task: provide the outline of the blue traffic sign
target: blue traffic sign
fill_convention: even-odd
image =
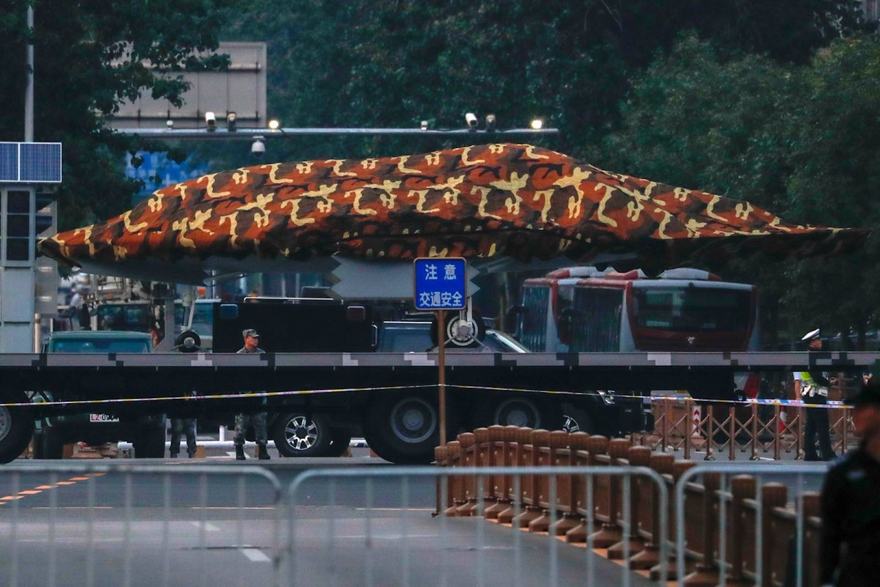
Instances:
[[[460,310],[466,308],[468,282],[466,261],[462,258],[419,258],[414,261],[415,281],[414,303],[417,310]]]

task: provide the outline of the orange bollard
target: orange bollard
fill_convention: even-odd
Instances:
[[[542,509],[542,515],[528,524],[529,531],[540,533],[549,532],[550,525],[555,522],[555,518],[559,516],[559,489],[558,476],[547,476],[543,483],[539,483],[540,490],[536,497],[538,504]],[[549,435],[548,447],[546,463],[540,463],[551,467],[557,464],[558,452],[567,447],[569,439],[569,433],[562,431],[552,431]],[[556,478],[556,494],[551,496],[550,492],[551,478]]]
[[[602,525],[600,530],[590,537],[595,548],[608,548],[622,540],[622,531],[617,522],[621,495],[621,485],[619,477],[615,476],[608,479],[609,490],[604,501],[607,506],[606,520]],[[626,439],[612,439],[608,445],[608,458],[597,461],[602,464],[613,465],[617,462],[617,459],[625,457],[630,446],[630,441]]]
[[[641,486],[647,481],[643,477],[634,476],[630,482],[630,523],[627,531],[621,541],[609,547],[608,558],[614,560],[623,560],[625,550],[625,541],[629,542],[628,546],[630,557],[644,549],[644,541],[638,530],[639,511],[642,506],[641,493],[647,490]],[[617,464],[639,467],[647,467],[650,461],[651,452],[649,448],[641,446],[629,446],[626,461],[621,460]]]
[[[436,503],[434,515],[438,515],[447,508],[452,505],[450,492],[451,488],[451,480],[449,477],[443,478],[438,476],[435,483]],[[438,446],[434,448],[435,461],[437,466],[443,468],[447,467],[447,459],[448,449],[444,446]],[[441,488],[443,482],[446,486],[446,503],[441,503],[443,499]]]
[[[476,478],[472,476],[462,476],[464,492],[464,503],[460,504],[457,510],[457,516],[468,516],[472,515],[476,509],[477,493],[476,487]],[[462,448],[462,453],[461,464],[462,468],[472,468],[476,466],[477,458],[477,451],[476,436],[474,433],[467,432],[457,435]]]
[[[525,507],[523,503],[523,495],[525,490],[526,480],[520,477],[518,491],[516,491],[517,479],[511,475],[508,479],[510,490],[511,501],[509,507],[500,513],[497,518],[498,522],[504,524],[512,524],[518,508],[520,512]],[[516,443],[515,446],[515,453],[513,465],[520,467],[529,465],[531,460],[531,446],[529,443],[533,430],[530,428],[523,427],[515,430]]]
[[[506,460],[507,454],[507,445],[504,426],[493,425],[488,428],[489,434],[489,446],[488,461],[482,465],[492,467],[504,467],[509,465]],[[506,508],[504,485],[504,476],[499,474],[493,474],[486,489],[486,500],[489,504],[483,512],[484,517],[488,519],[496,518],[499,512]]]
[[[528,475],[526,480],[523,483],[524,488],[523,493],[523,503],[526,509],[513,521],[514,527],[521,528],[527,528],[531,522],[541,516],[541,509],[538,497],[538,480],[537,475]],[[548,447],[549,443],[550,431],[541,429],[531,431],[529,443],[526,448],[529,453],[529,465],[533,467],[537,467],[539,462],[539,454],[541,447]]]
[[[449,499],[452,504],[448,507],[444,513],[447,516],[456,516],[458,507],[465,503],[464,490],[461,477],[456,475],[449,475]],[[454,470],[460,461],[461,455],[461,444],[457,441],[452,441],[447,443],[447,461],[450,468]]]
[[[583,493],[579,490],[584,486],[577,475],[567,475],[564,480],[566,487],[564,494],[565,502],[560,499],[559,507],[563,516],[551,526],[550,531],[557,536],[563,536],[568,532],[582,525],[581,518],[578,512],[578,497]],[[568,444],[568,455],[567,464],[571,467],[576,467],[578,462],[578,451],[585,451],[587,447],[587,442],[589,435],[583,432],[576,432],[569,435]]]
[[[640,570],[645,570],[653,568],[660,563],[659,552],[660,541],[666,538],[660,534],[659,490],[652,484],[652,491],[644,497],[650,498],[650,506],[651,512],[649,537],[645,544],[644,549],[634,556],[628,562],[628,566],[633,569]],[[671,474],[674,460],[674,455],[663,453],[651,453],[648,466],[660,475]]]
[[[585,518],[590,517],[593,521],[593,527],[588,526],[586,518],[577,526],[566,532],[565,541],[569,543],[587,543],[587,533],[596,527],[595,519],[597,508],[597,480],[595,475],[583,480],[583,484],[576,493],[576,500],[580,504],[576,511]],[[578,465],[598,466],[600,456],[607,458],[606,452],[608,448],[609,441],[606,437],[599,435],[594,435],[585,440],[587,451],[578,451],[577,456]],[[586,496],[588,489],[588,483],[592,490],[593,499],[592,511],[588,511],[588,504]]]
[[[701,507],[701,560],[697,564],[694,571],[685,577],[684,582],[688,587],[713,587],[718,584],[720,578],[719,573],[719,568],[715,559],[715,544],[717,528],[717,515],[718,491],[720,487],[720,476],[716,473],[708,473],[703,476],[703,491]]]

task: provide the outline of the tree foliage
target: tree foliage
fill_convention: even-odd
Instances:
[[[62,141],[64,146],[64,182],[59,195],[62,207],[62,223],[69,228],[126,209],[137,186],[120,173],[124,151],[134,147],[132,141],[112,136],[106,129],[106,121],[124,98],[135,98],[142,90],[178,103],[185,86],[174,72],[184,67],[223,68],[225,61],[222,56],[200,57],[197,53],[215,49],[223,11],[233,0],[134,0],[123,2],[84,0],[78,2],[36,1],[33,38],[35,50],[35,139],[39,141]],[[0,102],[5,106],[0,113],[0,140],[23,140],[23,126],[26,40],[31,36],[26,25],[27,0],[7,0],[0,16],[0,51],[5,56],[0,67]],[[157,77],[148,64],[167,73]]]
[[[623,109],[622,127],[605,141],[610,164],[653,179],[704,189],[767,206],[787,219],[806,223],[873,228],[880,219],[880,210],[871,199],[880,185],[880,100],[880,41],[875,36],[837,40],[804,65],[782,65],[762,56],[748,55],[724,60],[709,43],[685,37],[670,55],[654,62],[638,79]],[[850,257],[767,264],[765,259],[742,262],[727,271],[761,285],[771,323],[779,315],[789,326],[789,337],[816,324],[837,331],[862,333],[877,318],[873,310],[880,301],[877,278],[870,270],[880,259],[876,237],[871,237],[864,252]]]
[[[791,0],[783,3],[758,0],[726,0],[709,3],[698,0],[584,0],[451,1],[436,3],[402,0],[305,1],[257,0],[245,13],[236,15],[231,34],[241,39],[268,39],[270,103],[273,113],[291,126],[416,126],[424,118],[441,127],[462,127],[465,112],[496,113],[501,128],[523,127],[531,117],[541,115],[563,132],[551,145],[570,154],[597,157],[601,138],[618,125],[618,103],[628,92],[632,77],[658,54],[667,50],[682,31],[694,31],[699,37],[710,38],[723,52],[760,51],[781,62],[804,62],[831,38],[858,27],[853,0]],[[321,141],[276,146],[273,152],[288,158],[351,155],[439,147],[422,141],[367,140]]]

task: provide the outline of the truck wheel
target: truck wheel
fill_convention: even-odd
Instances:
[[[330,455],[336,457],[343,456],[349,448],[352,435],[350,430],[345,428],[332,428],[332,440],[330,448]]]
[[[165,454],[165,428],[159,428],[151,427],[149,428],[143,428],[137,435],[134,441],[135,458],[164,458]]]
[[[328,419],[324,414],[297,411],[287,413],[278,418],[273,435],[277,449],[282,456],[289,457],[316,457],[331,456],[331,443],[333,439],[333,432]]]
[[[58,431],[48,428],[42,432],[42,450],[43,458],[48,459],[62,459],[63,455],[64,439]]]
[[[535,429],[540,428],[551,430],[563,429],[563,415],[560,407],[554,403],[529,397],[515,397],[487,403],[483,406],[482,415],[479,419],[482,423],[495,424],[505,426],[510,425]]]
[[[439,416],[436,401],[417,394],[404,395],[397,394],[379,398],[370,404],[365,422],[366,439],[369,447],[381,457],[391,462],[401,464],[425,464],[433,461],[433,448],[439,444]]]
[[[32,437],[34,428],[34,422],[29,410],[22,408],[12,408],[0,407],[0,463],[7,463],[13,461],[25,451]],[[5,402],[24,404],[28,403],[28,397],[22,392],[6,392],[3,398]]]

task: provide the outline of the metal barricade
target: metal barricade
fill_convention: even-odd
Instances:
[[[262,468],[250,466],[160,465],[98,463],[10,464],[0,467],[0,585],[86,585],[228,585],[277,584],[278,576],[281,487],[277,477]],[[246,568],[246,562],[262,563]]]
[[[594,495],[595,482],[599,477],[620,480],[621,508],[617,521],[625,536],[636,533],[631,491],[636,481],[657,493],[659,537],[668,536],[668,492],[662,476],[647,467],[600,466],[580,467],[551,466],[533,467],[466,467],[360,468],[307,470],[289,485],[288,541],[282,562],[283,585],[305,584],[418,585],[498,584],[511,585],[607,584],[612,581],[629,587],[636,577],[626,564],[620,567],[594,554],[592,536],[601,529],[596,516],[599,504]],[[566,545],[558,531],[538,532],[518,522],[534,508],[541,510],[551,526],[568,516],[582,516],[586,537],[586,548]],[[494,502],[511,509],[512,528],[502,526],[490,512]],[[568,512],[570,487],[580,488],[584,507]],[[659,539],[659,561],[668,561],[668,541]],[[666,564],[659,564],[658,578],[663,585],[667,577]],[[624,560],[629,559],[629,542],[623,541]],[[450,485],[460,498],[453,501]]]
[[[708,463],[690,467],[679,478],[675,486],[675,536],[676,576],[679,585],[718,584],[753,582],[756,586],[818,584],[816,579],[820,525],[818,489],[828,469],[828,464],[775,466],[766,464],[732,464]],[[794,499],[789,501],[790,488]]]

